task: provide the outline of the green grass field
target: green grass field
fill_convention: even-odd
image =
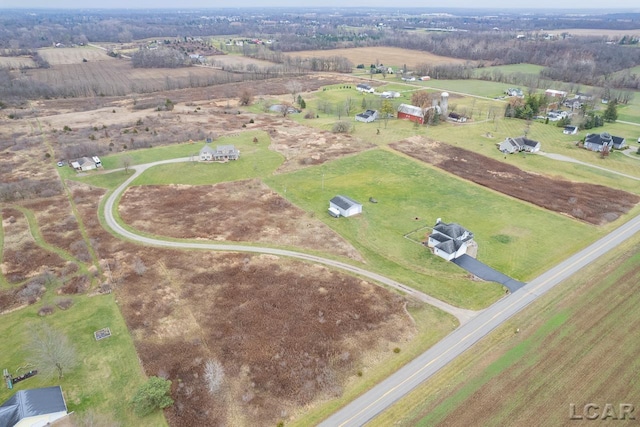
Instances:
[[[439,216],[446,222],[458,222],[473,231],[479,244],[479,259],[513,277],[522,280],[528,280],[555,264],[560,259],[582,247],[600,233],[598,229],[501,195],[451,176],[436,169],[385,150],[374,150],[323,165],[288,174],[274,176],[265,180],[273,189],[307,211],[311,211],[360,249],[366,257],[370,267],[396,278],[427,293],[457,305],[473,308],[482,307],[496,298],[503,291],[495,284],[472,282],[466,279],[466,274],[453,265],[433,256],[426,248],[403,237],[418,228],[433,224]],[[344,194],[364,203],[364,212],[360,216],[335,220],[326,214],[329,199],[337,194]],[[510,236],[509,243],[500,243],[499,235]],[[369,196],[376,198],[380,203],[368,203]]]
[[[93,297],[82,296],[74,297],[74,305],[65,311],[56,308],[54,313],[43,319],[36,314],[43,302],[28,307],[2,316],[0,324],[0,336],[4,337],[2,350],[0,354],[0,367],[6,368],[15,376],[17,368],[25,366],[27,355],[23,349],[28,340],[27,325],[31,323],[46,322],[53,328],[65,333],[76,349],[78,365],[61,380],[51,379],[38,375],[17,384],[12,391],[3,386],[0,390],[0,401],[4,401],[18,390],[58,385],[62,387],[69,410],[81,413],[89,409],[98,413],[106,414],[123,425],[158,426],[166,425],[163,415],[159,412],[141,419],[134,415],[127,403],[139,385],[145,381],[145,376],[140,366],[132,340],[112,294]],[[111,337],[96,342],[92,332],[109,326],[112,333]],[[37,369],[37,367],[22,368],[21,374],[26,369]]]
[[[619,403],[637,404],[640,394],[640,383],[638,379],[640,341],[635,338],[640,316],[635,308],[640,302],[637,284],[640,280],[640,238],[635,237],[568,280],[499,328],[373,421],[372,426],[398,425],[403,426],[467,425],[568,425],[579,421],[569,420],[569,404],[574,403],[580,415],[585,404],[592,402],[600,405],[600,414],[605,403],[613,404],[617,412]]]
[[[545,67],[537,65],[524,63],[522,64],[515,64],[498,66],[486,67],[478,68],[474,69],[474,76],[479,76],[485,73],[489,73],[498,72],[504,74],[517,74],[515,73],[526,74],[539,75],[540,73]]]

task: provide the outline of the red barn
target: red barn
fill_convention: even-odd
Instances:
[[[424,120],[424,115],[423,110],[419,107],[411,105],[406,104],[402,104],[398,107],[397,118],[400,119],[407,119],[416,123],[423,124]]]

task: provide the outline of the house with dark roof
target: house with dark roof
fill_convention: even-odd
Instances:
[[[616,149],[621,149],[625,147],[626,143],[625,138],[614,136],[608,133],[604,132],[600,134],[589,134],[585,137],[584,146],[586,149],[597,152],[602,152],[606,146],[609,150],[613,148]]]
[[[445,223],[438,219],[427,241],[427,246],[433,249],[434,254],[449,261],[465,254],[470,246],[475,244],[473,233],[456,223]]]
[[[375,89],[369,85],[367,84],[361,83],[356,86],[356,90],[360,92],[367,93],[374,93],[375,91]]]
[[[375,121],[378,117],[378,111],[376,110],[366,110],[365,112],[358,114],[355,116],[355,120],[358,121],[368,123]]]
[[[578,126],[568,125],[564,127],[563,134],[569,135],[573,135],[577,134],[578,130]]]
[[[207,145],[206,145],[199,151],[199,157],[201,161],[219,161],[236,160],[239,158],[240,152],[234,145],[218,145],[215,149]]]
[[[60,386],[26,390],[21,390],[17,392],[0,406],[0,426],[6,426],[10,427],[19,426],[43,426],[48,425],[53,422],[67,416],[67,407]]]
[[[329,203],[329,207],[328,211],[331,216],[338,217],[342,216],[347,217],[352,216],[358,214],[362,212],[362,204],[346,196],[338,195],[331,199]]]
[[[423,124],[424,120],[424,113],[422,108],[415,106],[407,104],[400,104],[397,109],[397,119],[407,119],[416,123]]]
[[[513,138],[507,137],[503,142],[496,144],[499,150],[504,153],[507,154],[507,153],[511,154],[522,151],[535,153],[540,150],[541,146],[540,142],[526,138],[527,137],[522,136],[522,137]]]

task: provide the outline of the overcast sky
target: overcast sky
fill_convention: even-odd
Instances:
[[[265,7],[384,7],[424,7],[428,8],[447,7],[454,5],[458,8],[515,8],[540,9],[544,8],[567,9],[600,9],[605,8],[632,9],[640,13],[640,5],[638,0],[616,0],[608,2],[600,0],[542,0],[515,2],[511,0],[485,0],[481,2],[474,0],[458,0],[448,3],[431,1],[405,2],[399,3],[387,0],[311,0],[233,0],[229,1],[211,0],[82,0],[0,0],[0,8],[67,8],[71,9],[82,8],[134,8],[139,9],[168,8],[178,8],[182,9],[193,8]]]

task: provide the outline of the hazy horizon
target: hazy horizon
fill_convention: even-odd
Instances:
[[[133,6],[131,0],[113,0],[108,2],[91,0],[72,0],[60,1],[52,5],[50,0],[1,0],[0,9],[183,9],[214,9],[255,8],[372,8],[405,9],[471,9],[475,10],[486,9],[529,10],[554,10],[571,11],[598,10],[640,12],[637,0],[617,0],[614,9],[600,1],[588,0],[567,0],[560,2],[556,0],[542,0],[515,6],[511,0],[488,0],[479,5],[476,0],[458,0],[454,6],[431,5],[425,4],[418,6],[413,5],[391,6],[387,0],[353,0],[346,6],[343,0],[324,0],[320,6],[317,2],[310,2],[287,0],[276,0],[268,2],[252,0],[238,0],[231,4],[223,2],[213,2],[205,0],[184,0],[179,2],[164,0],[137,0]]]

